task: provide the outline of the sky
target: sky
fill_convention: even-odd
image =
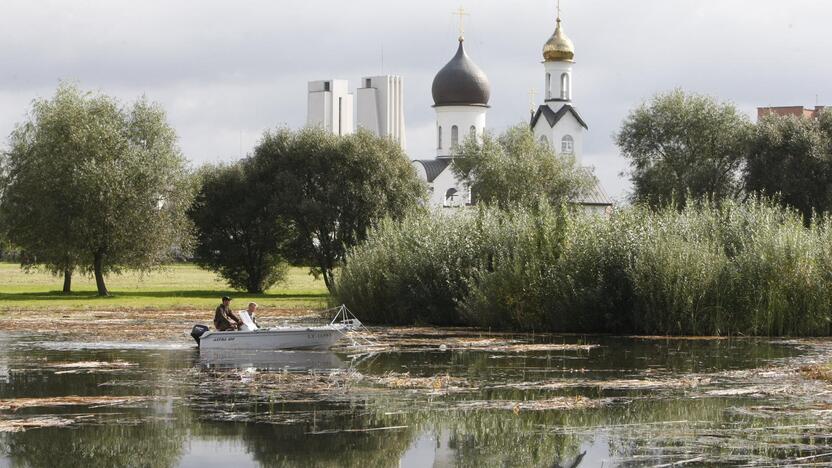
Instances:
[[[306,82],[324,79],[348,79],[353,90],[363,76],[394,73],[403,77],[408,153],[414,159],[434,156],[434,115],[430,90],[434,75],[455,54],[458,20],[451,13],[461,5],[466,11],[466,52],[488,75],[492,90],[487,128],[496,133],[528,119],[530,89],[541,99],[544,83],[541,48],[555,28],[556,0],[413,0],[235,0],[3,0],[0,10],[0,148],[4,147],[15,124],[24,120],[34,98],[49,98],[62,80],[118,97],[127,104],[144,95],[162,105],[178,134],[181,150],[193,165],[236,160],[250,152],[265,130],[283,126],[298,128],[306,123]],[[628,112],[658,93],[678,88],[732,102],[753,120],[758,106],[832,104],[832,35],[828,30],[832,2],[825,0],[561,0],[563,26],[577,48],[573,76],[573,102],[590,127],[585,139],[583,164],[592,165],[603,186],[615,199],[623,200],[630,189],[626,161],[619,153],[612,139]]]

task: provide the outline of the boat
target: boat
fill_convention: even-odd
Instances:
[[[214,331],[203,325],[195,325],[190,333],[200,349],[255,350],[327,350],[340,340],[348,337],[348,333],[362,327],[361,322],[343,305],[329,310],[337,313],[328,325],[307,327],[299,326],[288,326],[264,328],[260,328],[244,315],[242,316],[245,325],[241,331]]]

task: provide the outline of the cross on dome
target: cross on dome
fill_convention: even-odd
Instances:
[[[459,39],[460,41],[464,40],[464,16],[470,16],[470,14],[465,11],[461,5],[452,15],[458,16],[459,24]]]

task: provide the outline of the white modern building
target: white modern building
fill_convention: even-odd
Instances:
[[[354,133],[357,128],[363,128],[379,136],[391,138],[404,149],[406,142],[402,81],[401,77],[392,75],[362,77],[361,86],[356,90],[357,101],[349,88],[349,81],[335,79],[308,82],[307,125],[322,128],[337,135],[348,135]]]
[[[406,137],[403,104],[403,85],[401,77],[392,75],[362,77],[361,86],[357,90],[357,105],[356,109],[357,115],[356,121],[357,127],[366,129],[379,136],[388,137],[397,142],[404,150],[406,146]]]
[[[307,125],[320,127],[337,135],[347,135],[354,132],[353,119],[354,119],[353,96],[349,91],[349,84],[347,80],[325,80],[308,82],[308,102]]]

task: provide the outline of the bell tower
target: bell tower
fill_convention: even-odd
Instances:
[[[544,45],[542,51],[545,76],[544,101],[533,115],[531,121],[531,127],[538,141],[549,146],[556,154],[575,157],[579,163],[582,150],[583,136],[588,127],[573,105],[573,96],[572,92],[575,49],[573,43],[565,34],[560,12],[560,7],[558,3],[555,31]]]

